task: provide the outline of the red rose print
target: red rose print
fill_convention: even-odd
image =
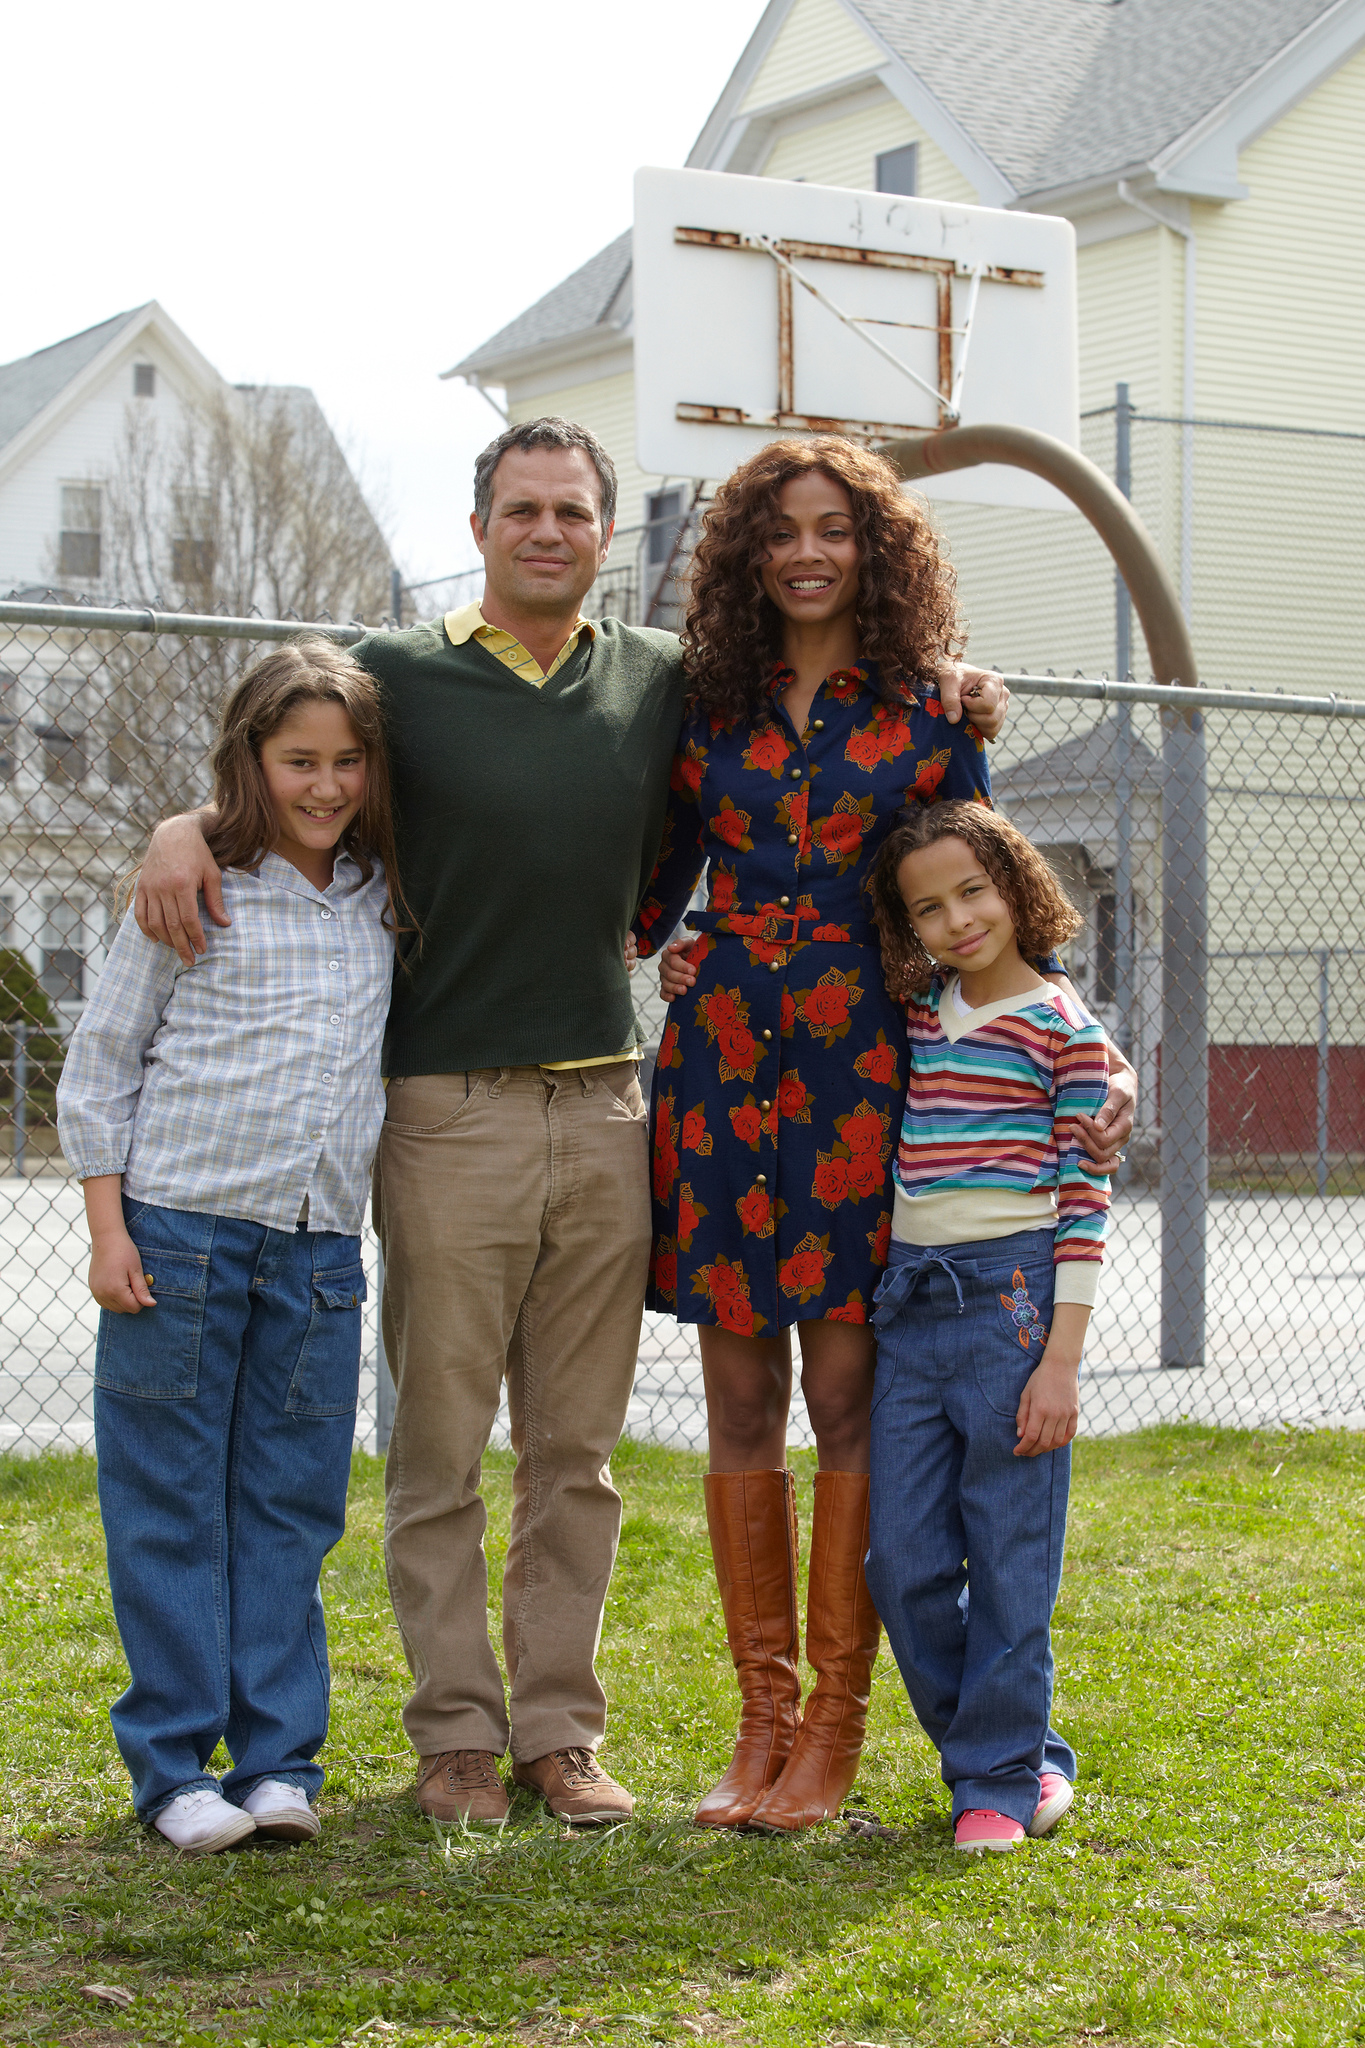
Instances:
[[[804,1302],[823,1289],[825,1269],[834,1258],[828,1249],[828,1233],[819,1239],[809,1231],[800,1241],[786,1260],[781,1262],[778,1269],[778,1283],[784,1293],[797,1296]]]
[[[734,1333],[748,1336],[754,1334],[756,1322],[749,1299],[744,1296],[718,1298],[715,1304],[718,1324]]]
[[[777,775],[791,750],[789,744],[776,727],[764,727],[754,733],[743,756],[745,767]]]
[[[765,1189],[754,1188],[736,1202],[736,1209],[744,1234],[765,1238],[773,1233],[773,1225],[770,1200]]]
[[[835,1121],[842,1140],[852,1154],[879,1152],[886,1124],[880,1113],[864,1100],[853,1113]],[[686,1144],[686,1123],[684,1123],[684,1144]]]
[[[692,1238],[701,1219],[710,1212],[704,1206],[694,1200],[690,1183],[681,1183],[679,1188],[677,1218],[677,1243],[685,1251],[690,1250]]]
[[[825,1319],[860,1325],[865,1323],[867,1319],[866,1307],[860,1292],[856,1289],[851,1291],[845,1303],[825,1309]]]
[[[698,1007],[705,1024],[714,1031],[731,1026],[740,1021],[741,1014],[738,989],[731,990],[717,989],[702,1000]]]
[[[736,1137],[756,1151],[762,1129],[761,1114],[756,1104],[750,1101],[742,1106],[729,1109],[729,1117]]]
[[[677,1257],[675,1251],[665,1252],[661,1249],[655,1260],[654,1279],[656,1290],[667,1298],[675,1299],[677,1288]]]
[[[722,1026],[717,1034],[723,1065],[733,1069],[734,1075],[745,1075],[751,1078],[758,1056],[758,1049],[752,1033],[744,1023]]]
[[[912,784],[906,792],[907,800],[914,800],[926,803],[932,801],[943,779],[950,756],[951,748],[943,748],[933,752],[929,758],[919,764]]]
[[[803,853],[809,849],[808,824],[809,794],[804,791],[785,796],[776,807],[776,821],[779,827],[798,836],[799,850]]]
[[[678,1055],[678,1028],[671,1018],[666,1025],[661,1038],[657,1059],[658,1066],[667,1069],[676,1063],[681,1064]]]
[[[690,741],[685,751],[674,758],[670,778],[670,784],[675,793],[695,798],[706,773],[706,760],[704,751],[699,752]]]
[[[762,1129],[764,1134],[775,1142],[777,1137],[778,1109],[776,1102],[771,1102],[762,1120]]]
[[[889,1255],[892,1221],[890,1213],[884,1211],[881,1215],[875,1230],[867,1234],[867,1240],[875,1263],[884,1266]]]
[[[667,1204],[680,1168],[680,1159],[666,1121],[661,1118],[656,1127],[653,1167],[653,1186],[656,1200],[662,1204]]]
[[[703,1156],[709,1156],[713,1149],[713,1139],[706,1129],[704,1107],[700,1105],[684,1114],[681,1127],[681,1148],[691,1150]]]
[[[859,1196],[869,1196],[879,1193],[884,1185],[885,1173],[885,1164],[878,1151],[854,1153],[849,1162],[849,1180],[851,1188]]]
[[[813,833],[822,847],[841,856],[861,843],[863,821],[857,813],[837,812],[816,822]]]
[[[714,948],[714,942],[710,935],[704,933],[696,936],[691,942],[688,956],[693,967],[699,968]]]
[[[736,893],[736,872],[718,864],[710,877],[710,888],[709,907],[712,911],[724,914],[732,908]]]
[[[889,1086],[895,1085],[897,1078],[897,1062],[895,1049],[885,1041],[884,1034],[879,1032],[877,1044],[860,1055],[854,1062],[854,1071],[863,1079]]]
[[[729,846],[745,851],[752,850],[752,841],[749,837],[749,827],[752,821],[750,814],[734,806],[728,797],[724,797],[708,822],[710,832]]]
[[[822,1035],[848,1022],[849,994],[845,986],[817,984],[807,995],[800,1012],[814,1035]]]
[[[845,758],[858,767],[870,772],[882,761],[882,742],[880,734],[874,730],[857,729],[850,735],[845,747]]]
[[[762,914],[732,912],[729,917],[729,927],[732,933],[742,936],[760,934],[768,921]]]
[[[847,942],[851,938],[848,925],[822,924],[815,927],[810,935],[814,941]]]
[[[654,899],[647,898],[641,905],[637,917],[637,921],[644,930],[649,930],[657,921],[662,911],[662,905]]]
[[[792,1036],[796,1019],[796,1005],[794,995],[784,986],[781,996],[780,1009],[780,1029],[783,1036]]]
[[[931,686],[925,693],[923,700],[923,707],[927,714],[933,717],[941,716],[944,709],[936,686]]]
[[[795,1070],[789,1070],[780,1077],[778,1085],[777,1106],[780,1116],[791,1121],[810,1122],[811,1094]]]
[[[748,1293],[748,1278],[742,1266],[719,1255],[713,1263],[700,1269],[693,1279],[693,1291],[707,1294],[714,1306],[719,1324],[740,1334],[751,1334],[764,1325],[767,1319],[754,1315]]]
[[[856,697],[866,680],[866,672],[859,668],[834,671],[825,681],[826,694],[836,701],[846,701]]]
[[[858,969],[851,970],[847,975],[836,969],[829,969],[819,980],[813,989],[797,991],[797,1015],[805,1021],[812,1037],[823,1038],[827,1048],[832,1047],[835,1038],[845,1036],[850,1027],[848,1010],[862,999],[863,990],[858,985]]]
[[[756,938],[746,939],[746,949],[751,959],[761,964],[768,965],[774,960],[784,958],[786,949],[782,944]]]
[[[835,1156],[819,1155],[812,1186],[812,1193],[827,1209],[833,1209],[846,1199],[849,1188],[849,1162]]]

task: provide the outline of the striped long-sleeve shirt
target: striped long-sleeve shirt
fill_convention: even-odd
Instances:
[[[937,977],[928,995],[907,1007],[912,1069],[895,1168],[894,1235],[915,1243],[971,1242],[1030,1228],[1055,1228],[1056,1299],[1093,1303],[1107,1220],[1109,1182],[1084,1155],[1075,1121],[1078,1112],[1094,1115],[1105,1101],[1109,1081],[1106,1042],[1102,1028],[1073,997],[1052,985],[971,1010],[958,997],[955,978],[945,986]]]

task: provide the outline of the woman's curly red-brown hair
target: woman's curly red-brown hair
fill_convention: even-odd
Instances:
[[[903,702],[919,683],[935,682],[943,662],[956,656],[965,644],[957,610],[956,581],[922,501],[906,493],[894,467],[882,457],[840,436],[772,442],[730,475],[707,510],[693,560],[690,599],[682,638],[694,700],[728,722],[749,722],[768,711],[768,681],[782,650],[782,615],[764,590],[761,573],[769,535],[779,520],[778,495],[787,482],[811,472],[822,472],[848,490],[860,557],[858,613],[861,658],[875,663],[879,693],[886,702]]]
[[[899,869],[907,856],[950,837],[961,839],[972,851],[1008,906],[1020,952],[1027,960],[1043,960],[1080,929],[1084,921],[1048,862],[1019,829],[1000,813],[976,802],[951,801],[912,807],[883,843],[867,885],[873,919],[878,927],[886,985],[894,1000],[902,1000],[927,988],[936,964],[918,937],[899,886]]]

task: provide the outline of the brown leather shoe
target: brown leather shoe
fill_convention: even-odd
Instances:
[[[418,1805],[428,1816],[447,1824],[498,1825],[506,1820],[509,1810],[508,1796],[497,1769],[497,1760],[493,1752],[463,1748],[420,1758],[415,1790]]]
[[[866,1474],[816,1473],[807,1606],[807,1657],[819,1676],[805,1704],[801,1725],[781,1775],[755,1808],[749,1825],[771,1833],[794,1831],[836,1816],[856,1777],[864,1736],[872,1670],[880,1640],[880,1623],[863,1575],[869,1528],[869,1479]]]
[[[729,1643],[741,1694],[740,1724],[732,1759],[722,1778],[696,1809],[695,1825],[710,1827],[746,1826],[760,1800],[781,1772],[796,1736],[800,1710],[794,1485],[790,1470],[761,1470],[734,1474],[707,1474],[704,1484],[708,1526]]]
[[[630,1818],[634,1810],[634,1799],[604,1771],[590,1750],[578,1747],[556,1750],[534,1761],[513,1763],[513,1782],[539,1793],[555,1816],[575,1825],[606,1825]]]

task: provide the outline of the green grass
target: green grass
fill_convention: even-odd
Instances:
[[[635,1825],[574,1839],[521,1796],[502,1839],[446,1836],[415,1814],[399,1713],[405,1682],[382,1581],[379,1465],[356,1459],[350,1532],[327,1569],[335,1692],[321,1843],[182,1862],[133,1822],[105,1711],[123,1676],[105,1590],[91,1464],[79,1459],[0,1460],[5,1865],[0,1890],[5,1947],[0,2039],[46,2043],[531,2043],[940,2044],[1332,2044],[1365,2041],[1365,1745],[1361,1613],[1365,1446],[1349,1435],[1241,1436],[1181,1427],[1079,1447],[1067,1572],[1057,1618],[1058,1720],[1082,1758],[1076,1807],[1048,1842],[981,1862],[951,1850],[944,1793],[888,1657],[879,1664],[860,1797],[883,1831],[830,1824],[794,1842],[702,1833],[688,1827],[691,1804],[726,1761],[734,1701],[701,1511],[698,1461],[627,1445],[616,1462],[627,1518],[600,1661],[613,1708],[604,1759],[641,1799]],[[508,1465],[489,1461],[495,1569],[506,1537]],[[127,2009],[88,1996],[92,1983],[133,1994]]]

